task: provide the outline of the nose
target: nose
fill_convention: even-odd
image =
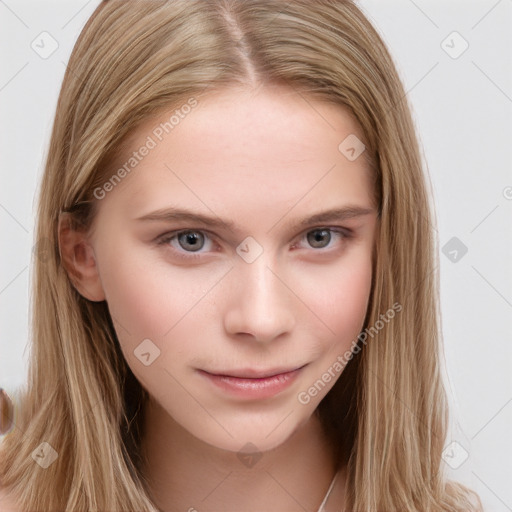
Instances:
[[[295,318],[293,306],[293,294],[276,271],[271,269],[268,265],[268,261],[262,256],[250,264],[243,262],[232,274],[229,286],[229,296],[227,310],[224,316],[224,328],[228,334],[264,343],[270,342],[291,332],[295,325]]]

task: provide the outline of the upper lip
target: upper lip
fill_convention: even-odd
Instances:
[[[283,367],[267,370],[261,370],[249,368],[243,369],[220,371],[210,371],[202,370],[211,375],[239,378],[252,379],[260,379],[267,378],[291,372],[301,368],[306,365],[297,365],[299,366],[287,367]]]

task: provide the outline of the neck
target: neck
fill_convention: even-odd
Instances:
[[[251,457],[243,457],[239,454],[219,449],[196,438],[178,424],[153,400],[149,400],[145,411],[142,449],[145,466],[143,470],[155,503],[164,512],[188,511],[211,512],[221,510],[228,512],[242,511],[253,512],[264,510],[268,512],[287,511],[291,512],[309,510],[316,512],[326,494],[336,470],[331,448],[324,434],[319,419],[314,416],[292,434],[288,440],[273,450]],[[344,484],[339,476],[336,480],[336,488]]]

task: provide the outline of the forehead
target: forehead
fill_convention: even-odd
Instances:
[[[122,181],[107,197],[107,201],[122,203],[132,213],[141,214],[177,201],[184,201],[189,205],[232,214],[231,207],[250,216],[269,208],[269,221],[279,213],[279,208],[289,208],[296,203],[306,207],[324,200],[334,207],[344,203],[371,203],[371,184],[369,168],[364,151],[357,159],[346,158],[346,139],[362,146],[363,135],[356,120],[345,107],[316,100],[284,87],[255,89],[227,89],[196,97],[195,107],[177,112],[178,106],[146,121],[133,132],[123,145],[123,149],[110,169],[111,174],[128,163],[133,154],[151,141],[151,149],[136,164]]]

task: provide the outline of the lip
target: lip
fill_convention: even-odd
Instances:
[[[245,399],[260,399],[269,398],[280,393],[292,385],[306,364],[304,366],[285,369],[261,370],[248,369],[224,371],[214,373],[202,370],[197,371],[218,388],[227,393]]]

